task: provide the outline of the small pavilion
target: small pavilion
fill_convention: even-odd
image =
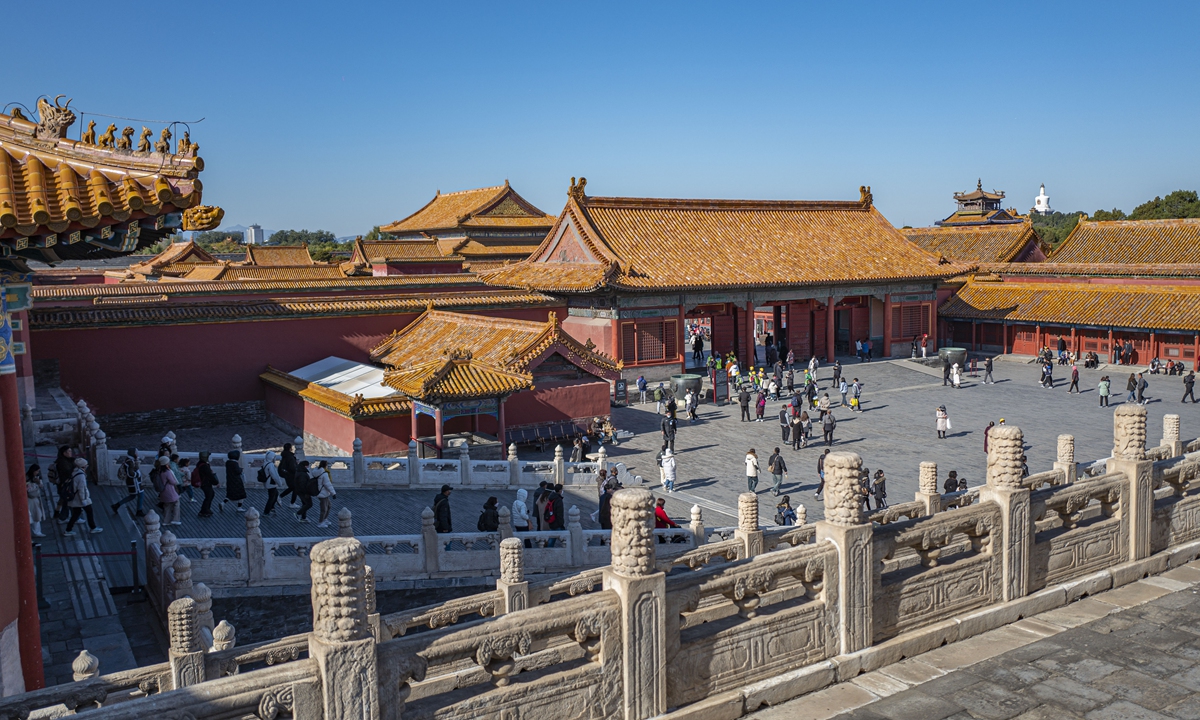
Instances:
[[[420,439],[420,415],[432,417],[434,444],[439,455],[444,448],[445,423],[455,418],[471,416],[471,432],[493,430],[502,448],[506,445],[506,427],[607,415],[610,405],[610,385],[618,378],[622,364],[596,351],[594,344],[580,342],[564,332],[554,311],[545,323],[476,316],[429,309],[411,324],[387,338],[371,351],[371,360],[387,367],[382,383],[411,400],[411,439]]]

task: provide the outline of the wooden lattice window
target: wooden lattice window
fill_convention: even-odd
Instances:
[[[637,323],[637,353],[639,361],[660,360],[664,358],[664,329],[662,321]]]
[[[928,328],[929,312],[927,304],[918,306],[904,306],[900,308],[901,316],[899,326],[901,330],[899,337],[905,338],[925,334]]]
[[[635,324],[631,322],[621,324],[621,340],[622,359],[626,364],[631,364],[637,362],[637,348]]]

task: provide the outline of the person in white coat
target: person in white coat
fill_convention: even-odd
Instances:
[[[748,492],[754,493],[758,484],[759,462],[755,451],[752,447],[747,453],[745,457],[746,472]]]
[[[324,460],[318,462],[314,474],[317,481],[318,492],[317,496],[320,506],[320,515],[317,527],[325,528],[330,525],[329,516],[331,509],[331,500],[336,497],[336,492],[332,484],[326,463]]]
[[[663,482],[665,491],[671,493],[675,492],[676,468],[676,458],[670,449],[666,449],[663,453],[662,463],[663,477]]]
[[[88,525],[92,533],[98,533],[103,532],[103,528],[96,525],[87,480],[87,473],[88,461],[84,458],[75,458],[74,463],[75,468],[72,474],[72,495],[68,502],[70,509],[70,517],[63,535],[68,536],[74,536],[74,524],[79,520],[81,514],[86,514]]]
[[[263,468],[266,479],[264,486],[268,494],[268,499],[263,512],[263,517],[272,516],[279,497],[280,489],[285,486],[285,482],[282,478],[275,463],[277,456],[273,451],[267,451],[265,459],[265,463]]]
[[[530,516],[526,499],[529,493],[524,489],[518,489],[515,500],[512,505],[511,521],[514,531],[521,532],[526,532],[530,530]]]
[[[951,382],[953,387],[957,389],[961,388],[961,374],[962,368],[956,361],[951,368]]]

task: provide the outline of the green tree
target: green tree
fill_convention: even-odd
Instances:
[[[1110,211],[1106,210],[1097,210],[1089,219],[1096,221],[1119,220],[1123,220],[1127,219],[1126,214],[1118,208],[1114,208]]]
[[[1200,198],[1196,191],[1177,190],[1162,198],[1156,197],[1152,200],[1140,205],[1129,215],[1129,219],[1136,220],[1189,218],[1200,218]]]
[[[331,232],[323,230],[311,231],[305,230],[282,230],[272,233],[269,239],[269,244],[288,245],[313,245],[321,243],[331,243],[336,245],[336,236]]]
[[[389,234],[381,232],[380,226],[375,226],[362,238],[368,242],[394,239],[393,236]]]
[[[213,231],[195,232],[192,236],[192,240],[205,249],[209,245],[221,242],[227,239],[239,244],[244,243],[244,234],[240,231],[234,231],[212,230]]]
[[[1081,213],[1077,211],[1068,213],[1056,212],[1045,215],[1033,213],[1032,220],[1034,228],[1043,242],[1054,248],[1063,242],[1078,222]]]

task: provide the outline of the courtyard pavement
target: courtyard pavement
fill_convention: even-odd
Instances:
[[[1074,434],[1077,461],[1089,461],[1111,455],[1112,410],[1099,407],[1096,386],[1102,373],[1113,377],[1113,388],[1124,388],[1125,368],[1081,370],[1081,394],[1067,394],[1067,367],[1056,367],[1057,378],[1053,390],[1040,388],[1036,364],[1008,360],[995,362],[995,384],[982,385],[979,378],[965,377],[961,390],[943,386],[940,371],[905,360],[862,362],[844,358],[844,375],[863,381],[863,413],[838,408],[834,450],[858,452],[872,472],[882,468],[888,479],[889,503],[910,501],[917,489],[918,466],[924,460],[938,463],[939,483],[953,469],[973,487],[983,484],[986,464],[982,434],[988,422],[1003,419],[1024,431],[1030,472],[1049,470],[1055,460],[1057,434]],[[685,525],[693,505],[701,507],[708,528],[736,525],[737,495],[746,491],[744,456],[747,449],[755,447],[762,467],[758,489],[761,522],[771,524],[775,503],[765,462],[774,447],[783,445],[777,415],[784,401],[768,402],[764,422],[741,423],[738,404],[701,404],[695,425],[681,419],[676,444],[678,468],[677,493],[666,495],[668,513]],[[421,511],[433,503],[433,490],[344,489],[334,503],[334,514],[343,506],[352,509],[355,532],[361,535],[419,533]],[[610,460],[623,462],[658,494],[658,470],[654,460],[662,441],[654,403],[613,409],[613,421],[636,436],[608,449]],[[1163,413],[1179,413],[1184,439],[1200,436],[1200,405],[1179,403],[1183,390],[1178,376],[1148,375],[1149,444],[1156,444],[1161,435]],[[824,447],[818,442],[798,451],[783,447],[788,473],[782,488],[795,505],[805,505],[810,521],[823,517],[823,504],[813,496],[817,485],[816,462]],[[179,446],[184,450],[225,449],[234,431],[242,435],[247,452],[279,447],[289,438],[270,426],[241,426],[208,430],[177,430]],[[245,531],[241,515],[228,509],[205,521],[195,517],[200,504],[181,503],[183,526],[175,529],[179,537],[238,537]],[[507,490],[456,490],[452,497],[455,531],[473,531],[481,506],[490,494],[510,505],[515,494]],[[334,536],[337,522],[325,531],[296,521],[288,512],[262,522],[264,536]],[[568,488],[567,506],[578,505],[584,528],[598,527],[589,516],[596,507],[594,488]],[[953,427],[945,440],[936,439],[935,410],[941,404],[947,407]],[[831,383],[832,367],[823,365],[818,372],[819,391],[841,401]],[[155,446],[158,437],[117,438],[112,447]],[[250,477],[247,482],[250,503],[262,510],[266,495]],[[521,447],[522,459],[549,459],[553,450],[540,453]],[[121,494],[115,489],[106,489],[112,503]],[[1123,391],[1111,399],[1114,408],[1124,399]]]

